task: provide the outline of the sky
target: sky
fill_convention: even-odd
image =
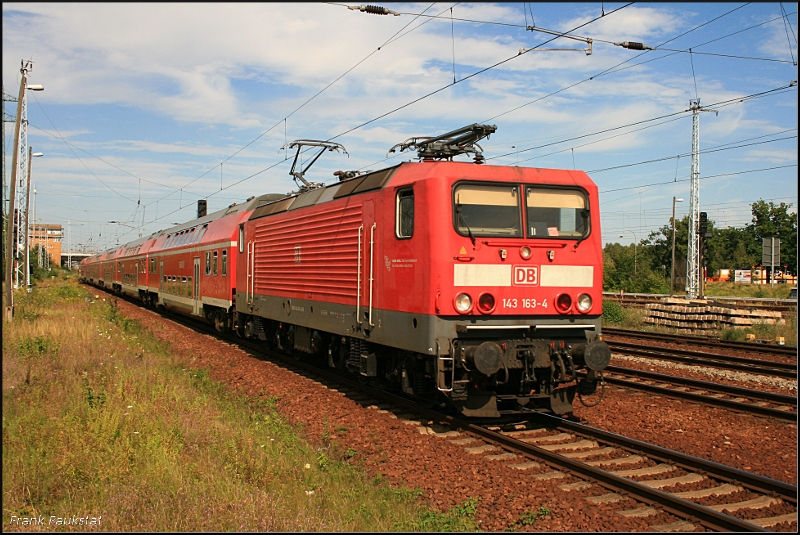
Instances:
[[[340,3],[90,3],[3,3],[2,71],[4,99],[19,95],[21,60],[33,62],[26,83],[44,85],[44,91],[28,91],[28,145],[44,155],[30,162],[35,221],[63,225],[71,250],[101,251],[195,218],[197,199],[207,199],[209,213],[256,195],[298,191],[289,173],[295,152],[280,149],[295,139],[327,140],[341,144],[347,152],[326,152],[305,176],[311,182],[334,183],[334,170],[376,170],[416,159],[416,153],[387,153],[391,147],[411,137],[439,135],[473,123],[496,125],[498,131],[479,143],[487,164],[585,170],[599,187],[603,243],[633,244],[669,223],[675,196],[677,218],[688,214],[692,143],[691,102],[699,98],[700,208],[718,228],[742,227],[752,222],[751,204],[760,199],[797,208],[798,34],[796,3],[378,3],[399,14],[376,15]],[[10,183],[14,122],[6,123],[6,184]],[[614,43],[639,42],[654,50],[630,50]],[[6,116],[16,114],[16,102],[4,102]]]

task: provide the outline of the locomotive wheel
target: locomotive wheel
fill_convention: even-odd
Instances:
[[[214,327],[217,332],[225,332],[227,325],[227,314],[221,311],[214,314]]]
[[[233,322],[232,327],[234,331],[239,338],[245,338],[245,333],[244,322],[242,316],[238,312],[234,311],[233,314]]]
[[[432,408],[438,403],[438,391],[432,379],[431,379],[418,371],[412,377],[412,384],[413,394],[415,398],[428,408]]]
[[[340,370],[344,370],[345,368],[347,357],[347,352],[345,347],[342,343],[337,343],[331,349],[331,362],[334,369]]]

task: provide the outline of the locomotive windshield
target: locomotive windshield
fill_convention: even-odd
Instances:
[[[588,232],[589,215],[585,196],[581,191],[526,187],[527,227],[527,237],[532,238],[550,237],[571,238],[579,239]]]
[[[518,187],[510,185],[501,186],[482,184],[458,184],[454,191],[454,220],[456,228],[461,235],[478,236],[488,236],[521,237],[521,213]]]

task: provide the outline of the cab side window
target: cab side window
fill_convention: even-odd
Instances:
[[[398,190],[396,201],[396,234],[397,238],[403,239],[412,238],[414,229],[414,196],[413,189],[409,189]]]

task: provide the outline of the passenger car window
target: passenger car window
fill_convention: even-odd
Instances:
[[[577,239],[588,234],[589,214],[585,193],[577,190],[562,190],[551,188],[544,188],[526,187],[526,193],[527,237],[532,238],[553,237]]]

